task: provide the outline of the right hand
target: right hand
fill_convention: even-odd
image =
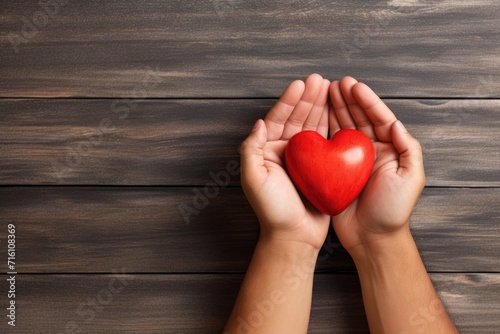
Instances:
[[[373,143],[375,151],[375,162],[371,176],[366,186],[358,198],[342,213],[332,218],[333,226],[340,241],[346,250],[353,256],[362,255],[371,250],[381,242],[387,242],[387,238],[400,232],[409,232],[409,219],[416,203],[425,185],[425,179],[421,147],[417,140],[408,133],[392,112],[368,86],[350,77],[345,77],[340,82],[336,81],[330,85],[330,94],[333,105],[329,114],[330,137],[339,129],[357,129],[367,135]]]

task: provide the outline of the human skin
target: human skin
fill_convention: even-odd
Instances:
[[[428,276],[409,228],[410,216],[425,184],[425,178],[421,147],[417,140],[411,136],[391,111],[375,93],[365,84],[357,82],[354,78],[347,77],[338,82],[332,82],[330,89],[333,110],[330,114],[330,134],[345,128],[358,129],[364,133],[372,140],[376,153],[375,165],[370,179],[360,196],[342,213],[332,218],[332,223],[339,240],[352,257],[356,265],[361,284],[365,308],[371,333],[458,333],[444,308]]]
[[[353,258],[359,273],[367,318],[372,333],[457,333],[444,309],[430,281],[410,233],[408,222],[414,206],[424,186],[425,180],[420,146],[370,88],[350,77],[331,83],[315,73],[304,82],[294,81],[263,120],[258,120],[241,149],[242,187],[260,223],[260,233],[257,245],[234,307],[225,329],[224,334],[255,333],[307,333],[311,305],[314,265],[327,234],[330,217],[319,212],[299,195],[285,171],[283,155],[286,144],[293,135],[304,130],[315,130],[325,138],[344,128],[354,128],[363,132],[372,140],[376,153],[374,169],[366,187],[359,197],[341,214],[332,218],[333,227],[343,245]],[[424,317],[419,313],[422,309],[428,311]]]
[[[260,232],[259,239],[232,313],[223,332],[228,334],[255,333],[307,333],[311,304],[313,277],[316,260],[327,234],[330,221],[330,217],[321,213],[308,203],[303,201],[284,169],[284,149],[289,139],[295,134],[303,130],[315,130],[326,138],[328,134],[328,89],[331,82],[314,73],[305,82],[295,81],[287,88],[280,99],[263,120],[258,120],[253,130],[241,146],[241,180],[243,189],[260,222]]]

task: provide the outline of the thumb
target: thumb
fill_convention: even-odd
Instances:
[[[267,129],[265,123],[261,118],[255,124],[251,132],[242,144],[241,149],[241,175],[243,186],[250,186],[256,184],[261,185],[264,181],[267,174],[264,165],[264,159],[263,150],[267,140]]]
[[[420,144],[406,129],[402,123],[399,121],[394,122],[391,129],[392,133],[392,142],[400,156],[398,172],[401,176],[409,175],[420,176],[424,175],[422,152]]]

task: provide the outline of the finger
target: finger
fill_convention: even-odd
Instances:
[[[422,153],[421,147],[418,141],[408,132],[400,121],[393,122],[391,129],[392,141],[400,156],[398,172],[399,176],[412,176],[423,181],[421,186],[423,187],[424,179],[424,171]]]
[[[325,104],[324,109],[323,111],[319,122],[316,131],[320,134],[326,139],[328,135],[329,125],[329,119],[328,121],[329,115],[329,108],[330,108],[328,104]]]
[[[266,125],[268,140],[278,140],[282,135],[284,126],[300,99],[304,92],[305,86],[304,82],[300,80],[296,80],[289,85],[275,105],[269,111],[264,120]]]
[[[373,125],[363,109],[358,103],[354,97],[352,92],[352,88],[359,82],[351,77],[346,77],[341,80],[339,84],[342,95],[344,100],[347,105],[347,108],[351,116],[355,123],[356,128],[360,131],[367,135],[370,139],[374,141],[377,139],[375,133]]]
[[[241,154],[241,176],[242,184],[250,189],[254,187],[260,187],[265,180],[267,175],[267,172],[264,163],[264,150],[267,140],[267,131],[265,122],[259,119],[255,124],[251,132],[242,144],[240,152]]]
[[[330,94],[333,106],[337,120],[339,124],[342,129],[356,129],[355,123],[350,113],[341,91],[340,88],[340,84],[338,81],[334,81],[330,86]]]
[[[357,83],[352,89],[353,95],[372,123],[378,140],[384,142],[392,142],[391,131],[391,126],[396,121],[396,117],[393,113],[377,95],[366,85],[362,83]]]
[[[290,139],[292,136],[301,131],[305,121],[309,115],[320,92],[323,84],[323,78],[317,74],[312,74],[306,79],[304,92],[298,103],[297,103],[290,116],[286,122],[281,139],[286,140]]]
[[[332,91],[333,93],[332,85],[337,85],[338,87],[338,81],[334,81],[330,86],[330,100],[328,114],[329,135],[330,139],[334,134],[341,129],[340,125],[337,118],[334,106],[333,105],[333,98]]]
[[[323,83],[321,87],[320,91],[314,104],[301,130],[312,130],[316,131],[318,127],[321,118],[325,110],[325,106],[327,105],[328,101],[328,90],[330,85],[330,81],[326,79],[323,79]]]

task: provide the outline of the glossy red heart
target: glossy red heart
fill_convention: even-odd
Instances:
[[[314,131],[302,131],[291,138],[285,149],[285,161],[288,174],[300,192],[322,213],[330,215],[337,215],[346,209],[359,195],[368,181],[374,165],[375,154],[372,142],[366,135],[357,130],[344,129],[337,132],[329,141]]]

